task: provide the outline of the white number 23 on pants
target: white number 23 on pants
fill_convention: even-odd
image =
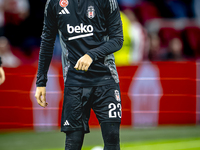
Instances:
[[[121,117],[121,105],[119,102],[117,105],[113,103],[110,103],[108,106],[109,110],[110,108],[109,113],[109,118],[117,118],[117,115],[120,119]],[[116,109],[117,107],[119,110],[118,112]]]

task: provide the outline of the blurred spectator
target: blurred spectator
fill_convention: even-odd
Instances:
[[[23,34],[23,30],[20,30],[19,26],[29,15],[29,5],[30,7],[28,0],[0,0],[0,36],[4,36],[8,38],[11,43],[11,44],[16,42],[17,43],[22,39],[21,37]]]
[[[130,22],[129,20],[124,13],[121,12],[121,17],[123,26],[123,30],[124,42],[122,48],[118,51],[114,53],[115,59],[115,64],[118,66],[127,66],[131,64],[130,59],[131,42],[130,33],[129,35],[130,29]]]
[[[27,0],[4,0],[4,7],[6,19],[6,23],[11,23],[17,25],[19,25],[19,23],[28,17],[29,13],[29,4]]]
[[[180,32],[173,27],[162,27],[159,29],[159,33],[158,34],[160,38],[161,42],[161,47],[164,48],[168,47],[168,45],[171,40],[172,39],[176,37],[180,37]]]
[[[147,49],[147,36],[146,32],[144,28],[139,22],[136,17],[133,11],[129,9],[126,9],[123,11],[126,16],[127,16],[131,23],[130,28],[129,35],[130,33],[131,41],[130,58],[130,63],[132,64],[137,63],[142,61],[144,57],[144,53],[146,53]]]
[[[159,38],[158,34],[154,33],[150,33],[149,35],[150,45],[148,57],[150,61],[157,61],[161,60],[160,57],[161,45],[160,36]]]
[[[5,74],[3,68],[1,67],[2,61],[1,60],[1,56],[0,59],[0,85],[3,84],[4,80],[5,82]]]
[[[13,55],[10,49],[10,45],[7,39],[7,38],[2,36],[1,38],[0,36],[0,55],[2,58],[3,63],[4,61],[3,66],[9,68],[14,68],[19,66],[20,65],[20,61],[17,57]]]
[[[30,14],[28,18],[20,25],[20,29],[18,32],[18,33],[22,31],[24,31],[23,32],[20,39],[16,42],[14,37],[11,39],[13,39],[12,42],[13,43],[18,46],[20,46],[25,53],[27,55],[31,56],[32,52],[36,49],[34,48],[39,48],[40,46],[41,35],[43,26],[44,16],[44,11],[45,5],[47,0],[29,0],[30,6]],[[14,32],[16,32],[15,30]]]
[[[182,41],[178,38],[174,38],[172,39],[171,39],[168,46],[166,50],[166,53],[164,54],[162,59],[165,60],[176,61],[180,61],[184,59],[183,56],[183,46]]]
[[[23,37],[26,33],[27,33],[26,28],[32,29],[33,25],[28,27],[29,26],[25,27],[23,25],[24,21],[27,19],[30,13],[30,8],[29,1],[27,0],[3,0],[4,2],[5,23],[4,32],[4,36],[6,36],[9,40],[12,46],[20,46],[22,40],[24,40]]]
[[[149,33],[150,42],[149,59],[151,61],[169,61],[167,60],[173,61],[177,61],[184,60],[183,53],[183,44],[180,38],[176,37],[170,39],[166,48],[161,48],[161,41],[159,35],[155,33],[151,33],[150,35]]]
[[[29,4],[27,0],[0,0],[0,27],[4,26],[5,24],[9,24],[9,23],[17,25],[19,25],[19,23],[28,17],[29,13]]]

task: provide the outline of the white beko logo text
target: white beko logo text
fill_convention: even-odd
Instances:
[[[71,25],[67,24],[67,29],[68,33],[70,33],[71,34],[75,32],[76,33],[89,33],[93,32],[93,26],[91,25],[83,25],[83,23],[81,23],[80,26],[74,26],[76,27],[70,26]]]
[[[67,24],[67,32],[70,34],[75,33],[73,32],[78,33],[88,33],[86,34],[82,34],[77,36],[71,37],[67,40],[72,40],[85,37],[92,36],[93,36],[93,33],[94,29],[92,25],[84,25],[82,22],[79,27],[79,25],[78,25],[74,27],[75,26],[70,26],[70,24]]]

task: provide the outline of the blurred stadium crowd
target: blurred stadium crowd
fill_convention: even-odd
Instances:
[[[121,51],[115,52],[116,62],[117,66],[123,66],[135,64],[145,60],[156,61],[177,61],[198,60],[200,53],[200,0],[118,0],[121,11],[124,31],[124,45]],[[16,58],[16,50],[20,50],[26,56],[31,58],[35,50],[39,50],[40,42],[40,37],[42,32],[43,22],[43,14],[46,0],[0,0],[0,56],[2,56],[3,66],[7,67],[11,66],[13,67],[19,65],[21,60],[18,55]],[[59,56],[59,40],[57,39],[55,44],[56,46],[55,55]]]

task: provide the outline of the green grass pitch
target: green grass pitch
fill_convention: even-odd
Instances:
[[[169,127],[147,128],[136,129],[130,128],[122,128],[120,133],[121,143],[121,150],[200,150],[200,126],[183,126],[179,127]],[[10,132],[0,133],[0,150],[64,150],[64,145],[65,135],[58,131],[44,132],[22,131],[20,132]],[[84,141],[83,150],[90,150],[96,146],[103,146],[103,143],[100,130],[98,129],[91,129],[91,133],[86,135]]]
[[[131,143],[122,143],[121,146],[121,150],[200,150],[200,138],[188,138],[188,139],[170,140],[164,140],[151,142],[147,142]],[[84,147],[83,150],[90,150],[94,147],[91,146],[89,147]],[[44,149],[47,150],[63,150],[63,148],[59,149]]]

